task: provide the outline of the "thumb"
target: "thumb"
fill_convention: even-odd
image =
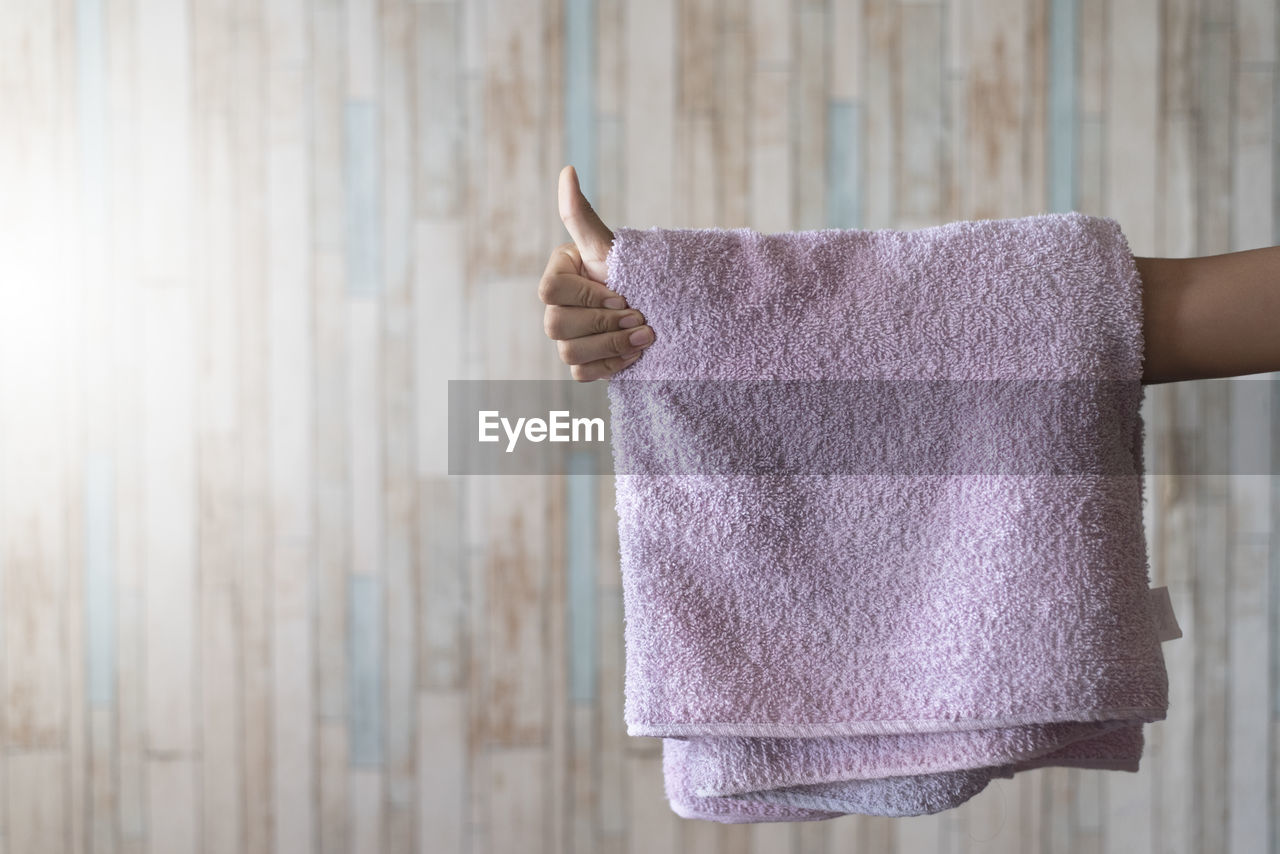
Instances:
[[[587,276],[605,284],[607,277],[606,258],[611,247],[614,235],[603,223],[581,191],[575,168],[570,165],[563,168],[559,177],[558,199],[560,215],[565,226],[577,247],[582,258]]]

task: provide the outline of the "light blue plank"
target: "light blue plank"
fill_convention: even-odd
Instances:
[[[863,142],[862,104],[848,101],[831,101],[828,105],[828,130],[826,171],[828,184],[826,220],[828,228],[860,228],[863,188],[862,181]]]
[[[596,64],[595,11],[595,0],[566,0],[564,12],[565,128],[566,163],[575,167],[583,193],[590,199],[596,187],[595,89],[594,85]]]
[[[378,767],[383,763],[382,734],[383,677],[382,670],[382,583],[378,577],[366,575],[353,575],[349,577],[348,598],[348,636],[350,760],[352,766]]]
[[[115,606],[114,476],[112,459],[97,454],[86,461],[84,508],[85,531],[84,536],[85,575],[84,580],[87,696],[90,706],[103,707],[113,704],[115,691]]]
[[[1065,212],[1074,210],[1076,205],[1077,151],[1078,122],[1077,117],[1077,26],[1079,13],[1077,0],[1051,0],[1049,24],[1048,117],[1046,161],[1048,165],[1047,188],[1049,211]]]
[[[348,102],[345,107],[344,152],[344,183],[346,214],[346,254],[347,294],[354,297],[377,297],[382,292],[380,198],[380,138],[376,103],[358,100]]]
[[[570,644],[569,661],[571,699],[575,702],[592,703],[596,696],[596,569],[594,561],[596,550],[595,536],[597,521],[596,482],[592,453],[585,451],[574,451],[569,455],[567,485],[568,615]]]
[[[576,452],[569,456],[567,524],[568,564],[568,618],[570,695],[574,702],[593,702],[595,697],[595,592],[593,559],[596,510],[593,498],[595,483],[589,454]],[[583,193],[590,199],[596,187],[595,78],[596,61],[595,0],[566,0],[564,13],[565,125],[566,162],[575,167]]]

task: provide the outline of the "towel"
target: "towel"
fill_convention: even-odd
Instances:
[[[665,794],[677,815],[726,823],[821,820],[847,814],[914,816],[955,808],[998,779],[1044,765],[1137,772],[1145,724],[1165,718],[1169,701],[1161,641],[1177,636],[1167,598],[1150,589],[1143,517],[1142,326],[1141,281],[1125,237],[1115,220],[1073,213],[962,222],[910,231],[830,229],[768,234],[746,229],[617,229],[607,260],[608,285],[647,317],[657,340],[608,384],[624,611],[625,719],[629,736],[662,737]]]

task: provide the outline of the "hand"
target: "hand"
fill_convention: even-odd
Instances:
[[[566,166],[559,175],[559,208],[562,219],[573,240],[555,248],[539,283],[539,298],[547,307],[544,313],[544,329],[548,337],[558,342],[560,358],[570,367],[571,376],[580,383],[609,377],[633,363],[654,339],[654,334],[641,313],[627,307],[624,299],[606,286],[607,272],[606,258],[613,242],[613,233],[604,225],[582,193],[573,166]]]

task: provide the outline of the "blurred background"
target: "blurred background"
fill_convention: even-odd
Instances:
[[[1140,774],[1048,768],[997,781],[962,808],[930,817],[730,826],[679,819],[664,800],[660,740],[625,736],[623,619],[611,477],[450,477],[444,452],[447,379],[569,379],[543,329],[536,287],[552,247],[568,239],[556,211],[556,174],[569,162],[610,227],[904,228],[1072,209],[1118,219],[1138,256],[1199,256],[1275,244],[1280,223],[1276,5],[1270,0],[946,0],[456,0],[5,0],[0,30],[0,852],[252,852],[617,852],[1255,852],[1280,850],[1280,652],[1277,648],[1280,477],[1224,474],[1233,436],[1271,436],[1261,453],[1280,455],[1280,395],[1236,395],[1236,381],[1155,385],[1147,390],[1148,528],[1153,586],[1168,585],[1184,637],[1163,645],[1172,683],[1169,719],[1149,726]]]

